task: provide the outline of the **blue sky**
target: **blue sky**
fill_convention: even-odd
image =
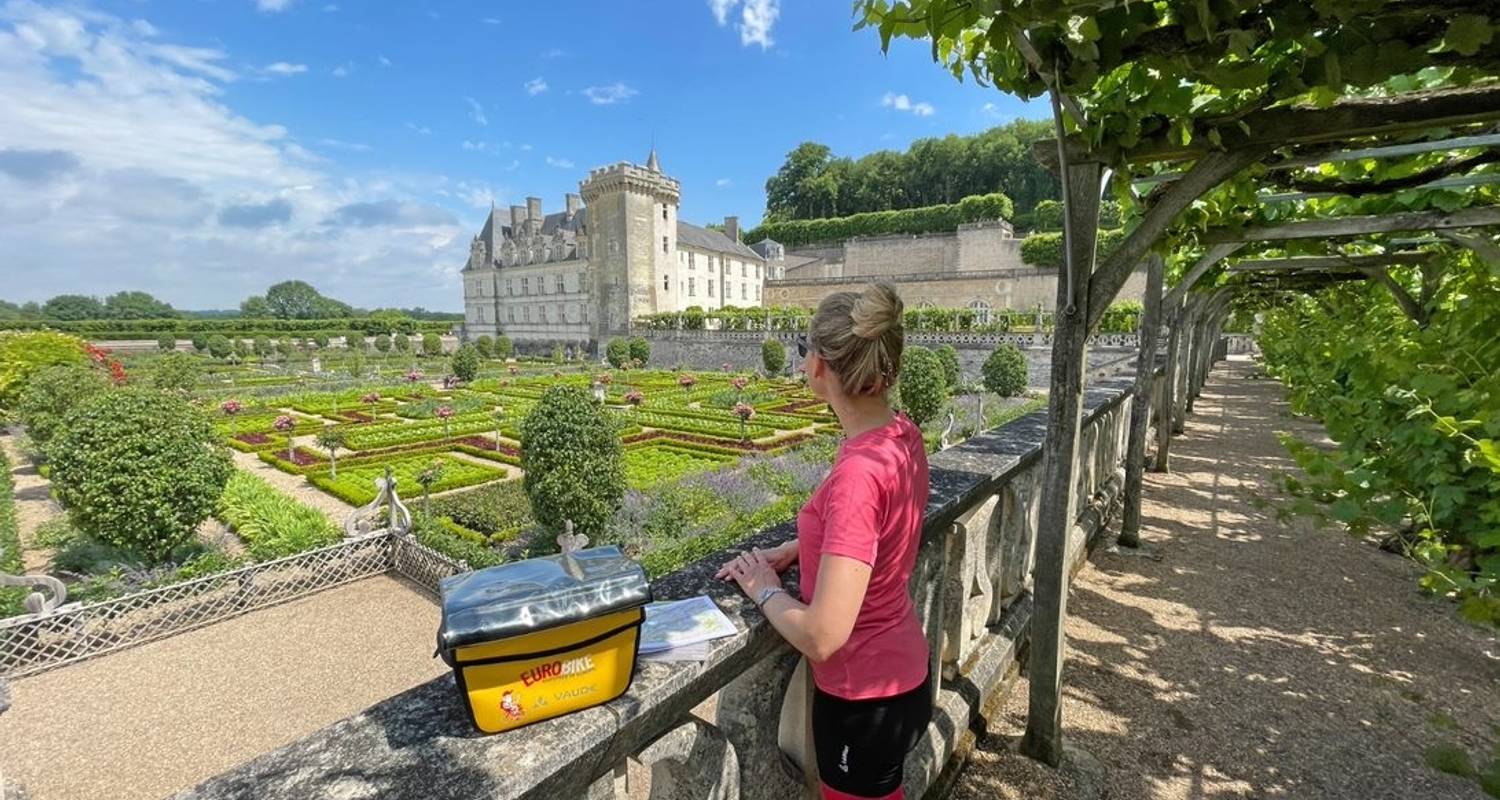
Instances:
[[[840,0],[688,0],[644,3],[314,2],[307,0],[130,1],[81,4],[0,4],[0,251],[5,273],[0,298],[24,302],[70,291],[99,294],[141,287],[182,308],[230,307],[275,281],[297,276],[354,305],[460,308],[458,270],[492,200],[503,206],[535,194],[553,211],[591,167],[622,160],[642,161],[654,141],[665,169],[683,183],[683,218],[702,224],[736,213],[748,226],[763,213],[763,184],[793,146],[811,138],[845,155],[906,146],[914,138],[974,131],[1043,109],[947,75],[916,42],[897,43],[883,56],[874,31],[852,32],[849,4]]]

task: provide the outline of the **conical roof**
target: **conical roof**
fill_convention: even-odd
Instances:
[[[656,149],[653,145],[648,156],[646,167],[649,170],[653,172],[661,172],[661,170]]]

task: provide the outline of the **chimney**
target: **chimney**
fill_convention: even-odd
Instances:
[[[523,228],[526,218],[526,207],[522,206],[512,205],[510,208],[510,217],[511,239],[520,240],[524,233]]]
[[[530,229],[533,233],[540,232],[543,221],[541,199],[537,197],[526,197],[527,220],[532,224]]]
[[[582,208],[582,199],[580,195],[573,193],[565,193],[565,202],[566,212],[569,219],[575,216]]]
[[[737,216],[726,216],[724,220],[724,234],[736,243],[740,242],[740,234]]]

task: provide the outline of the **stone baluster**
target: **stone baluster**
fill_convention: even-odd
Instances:
[[[783,646],[731,680],[718,694],[716,726],[737,755],[738,763],[754,773],[741,775],[738,792],[746,800],[790,800],[805,791],[808,779],[816,783],[816,768],[812,754],[810,723],[811,678],[799,654],[788,646]]]
[[[742,797],[740,763],[735,748],[718,728],[691,716],[687,721],[659,737],[636,754],[635,759],[650,769],[649,800],[738,800]],[[620,800],[637,795],[625,780],[628,794],[622,795],[617,790],[619,783],[615,775],[608,775],[600,780],[609,779],[613,797]],[[600,800],[591,794],[589,800]]]
[[[1036,533],[1039,516],[1039,489],[1040,467],[1036,465],[1013,476],[1005,485],[1002,494],[1003,510],[1001,523],[1002,529],[1002,555],[1003,575],[1000,610],[1012,604],[1030,585],[1036,550]],[[999,621],[997,612],[990,623]]]
[[[998,576],[1001,551],[1000,534],[999,495],[992,495],[955,520],[948,555],[951,572],[944,583],[944,650],[942,659],[945,677],[951,680],[969,657],[977,641],[986,633],[996,601],[994,579]]]

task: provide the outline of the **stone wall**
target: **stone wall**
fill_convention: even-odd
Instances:
[[[473,732],[451,676],[435,679],[202,784],[179,797],[206,800],[330,797],[433,798],[699,798],[785,800],[808,796],[815,766],[810,753],[808,714],[811,687],[800,659],[750,602],[712,574],[731,553],[723,550],[653,582],[653,595],[662,600],[709,594],[734,622],[740,633],[712,643],[704,662],[640,663],[627,693],[616,701],[505,734],[481,737]],[[935,699],[933,720],[907,761],[905,793],[913,799],[926,797],[945,773],[962,763],[983,710],[999,700],[1023,650],[1033,613],[1030,588],[1035,560],[1046,414],[1040,411],[931,456],[932,490],[910,592],[931,648]],[[1067,534],[1066,563],[1075,569],[1118,507],[1131,406],[1131,380],[1119,377],[1086,392],[1079,446],[1079,515]],[[774,546],[795,533],[788,523],[763,532],[732,548]],[[626,759],[646,766],[651,786],[633,786]],[[709,697],[717,700],[706,718],[692,714]]]
[[[992,309],[1032,309],[1038,306],[1050,311],[1055,304],[1057,285],[1057,270],[1028,268],[922,274],[911,264],[903,278],[899,272],[883,276],[804,278],[767,281],[766,305],[815,307],[823,297],[836,291],[857,290],[869,281],[883,279],[893,283],[909,309],[923,305],[948,308],[967,308],[979,300]],[[1137,270],[1129,276],[1119,295],[1118,300],[1140,300],[1144,297],[1145,273]]]

